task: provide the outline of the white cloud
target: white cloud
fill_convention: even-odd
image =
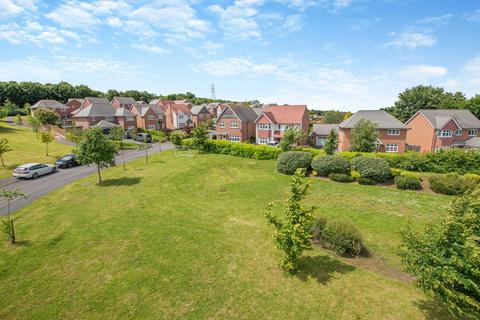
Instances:
[[[20,25],[16,23],[11,23],[0,25],[0,39],[16,45],[18,44],[30,42],[40,46],[47,44],[62,44],[68,41],[73,41],[77,42],[80,41],[80,37],[75,33],[68,30],[64,30],[49,26],[43,26],[36,22],[28,22],[24,25]]]
[[[252,1],[236,1],[234,5],[223,8],[219,5],[215,5],[208,7],[209,11],[219,15],[219,26],[224,32],[227,38],[242,40],[253,38],[261,38],[260,26],[257,24],[256,17],[259,13],[255,7],[263,3],[261,1]]]
[[[169,53],[170,51],[167,49],[156,46],[149,46],[145,44],[135,44],[137,45],[132,45],[133,48],[148,52],[156,54],[160,54],[160,55]]]
[[[394,37],[394,39],[386,44],[386,46],[391,46],[400,48],[404,48],[413,49],[419,47],[431,47],[435,45],[437,41],[437,38],[429,32],[424,32],[416,31],[410,30],[412,31],[406,31],[399,34],[392,34]]]
[[[414,66],[409,66],[400,71],[400,76],[408,77],[417,80],[423,80],[433,78],[443,77],[443,76],[447,75],[448,71],[446,68],[438,66],[424,65],[412,65]]]
[[[301,30],[303,26],[303,19],[301,15],[299,14],[293,14],[295,15],[291,15],[287,16],[283,24],[283,29],[284,29],[289,32],[296,32]]]
[[[117,17],[108,17],[105,21],[107,25],[108,25],[112,27],[122,27],[124,25],[122,21],[122,20]]]
[[[217,60],[207,61],[201,64],[200,67],[203,71],[216,76],[231,76],[235,75],[252,76],[266,75],[273,74],[277,73],[279,69],[275,64],[267,63],[257,63],[253,62],[251,58],[245,58],[234,57],[221,60]]]
[[[101,23],[101,20],[92,13],[93,10],[91,10],[83,3],[76,1],[68,1],[47,14],[45,16],[63,27],[70,28],[89,28],[97,25]]]
[[[480,22],[480,9],[475,10],[475,11],[465,15],[464,18],[469,21],[474,22]]]
[[[224,46],[223,45],[219,43],[215,43],[210,41],[206,41],[201,47],[202,49],[206,51],[207,55],[215,55],[219,49],[220,49]]]
[[[445,15],[427,17],[417,21],[418,24],[429,25],[444,25],[448,23],[448,21],[454,16],[451,14],[443,14]]]
[[[36,0],[0,0],[0,19],[7,18],[12,18],[21,13],[28,11],[36,11],[37,7],[36,4]]]

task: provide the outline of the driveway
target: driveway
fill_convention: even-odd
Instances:
[[[69,183],[95,173],[97,169],[95,165],[91,165],[89,166],[81,166],[68,169],[59,169],[57,173],[43,176],[40,177],[35,180],[17,180],[13,178],[0,180],[0,188],[12,189],[17,188],[27,195],[28,199],[18,198],[12,201],[11,206],[11,212],[13,212],[32,202],[42,196]],[[162,143],[160,146],[158,143],[154,143],[148,151],[148,155],[162,151],[169,150],[174,148],[173,144],[169,143]],[[131,161],[145,156],[145,150],[125,150],[125,161]],[[0,201],[0,216],[7,214],[7,204],[3,197]],[[123,160],[123,156],[117,156],[117,164],[120,166]]]

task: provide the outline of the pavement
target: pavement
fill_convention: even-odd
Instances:
[[[0,179],[0,188],[12,189],[17,188],[27,196],[27,198],[18,198],[13,200],[10,205],[11,214],[46,194],[67,184],[95,173],[96,175],[97,169],[95,165],[82,166],[66,169],[59,169],[57,173],[42,176],[36,179],[24,180],[17,180],[13,178],[5,179]],[[134,160],[145,156],[145,150],[125,150],[125,154],[115,157],[119,166],[124,160],[129,161]],[[148,151],[149,155],[162,151],[174,149],[174,144],[169,143],[154,143]],[[0,216],[7,215],[7,202],[2,198],[0,201]]]

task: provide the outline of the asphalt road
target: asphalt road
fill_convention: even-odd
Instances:
[[[57,173],[42,176],[34,180],[17,180],[13,178],[0,180],[0,188],[12,189],[17,188],[21,190],[28,198],[18,198],[12,201],[10,205],[11,212],[14,212],[44,195],[69,183],[92,174],[97,174],[97,169],[95,165],[89,166],[80,166],[68,169],[59,169]],[[163,151],[175,148],[171,143],[161,143],[160,149],[158,143],[154,143],[148,151],[148,155]],[[145,150],[125,150],[125,161],[130,161],[145,156]],[[0,201],[0,216],[7,214],[7,202],[2,198]],[[117,163],[120,167],[124,157],[120,154],[117,158]]]

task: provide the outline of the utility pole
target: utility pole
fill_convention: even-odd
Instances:
[[[213,84],[212,84],[210,88],[210,98],[212,99],[216,99],[215,92],[215,88]]]

